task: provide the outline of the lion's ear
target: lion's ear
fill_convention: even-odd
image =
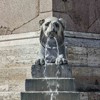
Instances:
[[[40,26],[44,23],[45,19],[43,19],[39,21]]]
[[[59,21],[62,25],[65,30],[65,22],[63,18],[59,18]]]

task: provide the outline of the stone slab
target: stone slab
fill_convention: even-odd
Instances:
[[[58,91],[75,91],[75,83],[73,78],[34,78],[32,79],[26,79],[25,86],[25,90],[28,91],[49,91],[49,89],[55,90],[57,87]]]
[[[51,96],[52,93],[54,93],[55,96],[57,100],[67,100],[65,99],[70,100],[80,100],[80,96],[79,93],[75,92],[66,92],[68,91],[60,92],[58,90],[58,96],[56,92],[49,92],[50,91],[46,92],[48,91],[44,92],[22,92],[21,95],[21,100],[50,100]],[[53,99],[54,99],[54,98],[53,97]]]
[[[32,68],[31,72],[32,76],[32,77],[36,78],[36,77],[40,78],[38,77],[71,77],[72,73],[71,71],[71,67],[66,64],[64,65],[56,65],[52,63],[50,64],[49,64],[45,66],[46,65],[43,66],[39,65],[41,66],[37,65],[33,65]]]

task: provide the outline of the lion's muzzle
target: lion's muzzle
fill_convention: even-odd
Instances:
[[[57,32],[56,31],[52,31],[48,33],[48,37],[52,38],[56,36],[57,34]]]

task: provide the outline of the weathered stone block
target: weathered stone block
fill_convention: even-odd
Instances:
[[[24,90],[29,91],[49,91],[49,89],[52,89],[53,90],[57,88],[59,92],[60,91],[75,91],[75,85],[74,78],[35,78],[33,79],[27,79],[25,83],[25,87],[26,89]],[[59,85],[58,87],[56,86]]]
[[[35,100],[33,99],[40,100],[50,100],[51,96],[50,94],[53,92],[50,93],[49,91],[47,92],[25,92],[21,93],[21,100]],[[59,94],[58,96],[56,92],[54,92],[56,96],[55,96],[57,100],[66,100],[67,97],[67,100],[80,100],[80,98],[79,93],[75,92],[67,92],[63,91],[65,92],[59,92],[58,90],[58,94]]]
[[[43,77],[57,77],[55,78],[60,77],[71,77],[72,76],[71,67],[66,64],[64,65],[56,65],[52,63],[45,66],[44,64],[44,66],[34,65],[32,66],[32,70],[31,71],[32,77],[36,78]]]

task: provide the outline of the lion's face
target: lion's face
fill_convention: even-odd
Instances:
[[[62,18],[50,17],[42,20],[40,20],[40,23],[39,21],[41,27],[40,34],[40,43],[43,44],[41,45],[45,47],[45,45],[47,41],[47,39],[48,37],[53,39],[55,37],[57,41],[59,46],[63,44],[64,42],[64,22]]]
[[[47,37],[51,37],[49,38],[57,37],[61,37],[62,33],[64,30],[63,20],[61,18],[59,19],[55,17],[50,17],[52,18],[47,18],[44,20],[42,20],[40,21],[41,29],[43,32],[46,38]]]

